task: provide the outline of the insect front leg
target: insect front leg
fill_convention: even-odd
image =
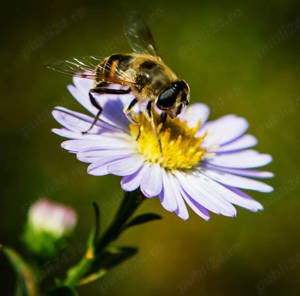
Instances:
[[[112,89],[105,87],[102,86],[102,84],[99,84],[94,88],[89,91],[94,93],[101,94],[117,94],[121,95],[128,94],[131,92],[131,88],[130,87],[126,89]]]
[[[98,111],[91,125],[86,131],[82,132],[84,134],[88,133],[95,125],[99,118],[103,110],[103,109],[100,105],[96,100],[94,96],[93,97],[91,90],[89,93],[89,98],[92,105],[98,109]]]
[[[138,140],[140,135],[140,126],[138,122],[132,117],[132,110],[133,108],[138,102],[137,98],[134,98],[127,107],[125,107],[123,111],[128,120],[133,124],[137,126],[138,126],[138,134],[136,138],[136,140]]]
[[[155,132],[156,138],[158,142],[161,153],[161,154],[163,153],[162,148],[161,141],[158,133],[157,132],[155,123],[154,118],[152,112],[153,114],[153,101],[149,101],[147,104],[146,108],[148,116],[150,120],[153,131]]]
[[[164,124],[166,122],[167,118],[167,113],[166,112],[162,112],[160,118],[161,118],[161,122]]]
[[[107,86],[107,84],[105,82],[104,84],[101,82],[94,88],[89,91],[89,98],[92,105],[98,109],[98,111],[91,125],[88,130],[84,131],[83,134],[85,134],[87,133],[94,127],[98,120],[103,110],[103,109],[100,105],[95,98],[92,93],[103,94],[117,94],[121,95],[130,93],[131,89],[132,88],[124,89],[110,89],[102,86]]]

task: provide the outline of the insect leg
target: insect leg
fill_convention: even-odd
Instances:
[[[148,116],[150,120],[152,126],[153,132],[154,130],[160,149],[162,155],[163,150],[162,152],[162,147],[160,138],[158,133],[157,132],[154,119],[152,115],[153,111],[153,101],[148,101],[146,108]]]
[[[140,127],[139,123],[135,120],[133,119],[132,115],[132,111],[133,107],[137,104],[138,101],[137,98],[134,98],[130,103],[123,111],[128,120],[135,125],[138,126],[138,134],[136,140],[138,140],[140,135]]]
[[[101,81],[95,85],[97,86],[95,87],[106,87],[110,84],[109,83],[105,81]]]
[[[89,95],[90,101],[92,105],[98,109],[98,111],[91,125],[86,131],[82,132],[84,134],[88,133],[94,126],[98,120],[103,110],[103,109],[100,105],[96,100],[92,94],[90,90]]]
[[[167,113],[166,112],[162,112],[161,115],[161,123],[165,124],[164,123],[166,122],[167,118]]]
[[[121,94],[119,95],[125,94],[129,94],[131,92],[131,88],[130,87],[127,89],[113,89],[105,88],[101,86],[96,86],[96,87],[90,90],[90,92],[91,92],[99,94]]]
[[[131,123],[138,125],[138,122],[133,119],[131,115],[132,109],[136,104],[138,101],[135,97],[130,103],[123,111],[126,116]]]
[[[105,88],[102,86],[104,84],[101,82],[94,88],[89,91],[89,97],[92,104],[95,107],[99,110],[96,115],[91,125],[88,130],[84,131],[83,134],[85,134],[89,132],[94,126],[99,118],[103,110],[103,109],[96,100],[92,94],[92,93],[103,94],[126,94],[130,93],[131,89],[132,88],[124,89],[118,89],[120,90],[115,89],[111,89]]]

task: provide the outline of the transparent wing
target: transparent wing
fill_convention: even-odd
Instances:
[[[110,72],[112,65],[106,63],[104,68],[101,64],[105,58],[101,58],[92,56],[88,56],[84,57],[76,58],[76,57],[66,60],[57,62],[46,66],[49,69],[63,74],[71,77],[75,76],[88,79],[95,80],[99,80],[99,73],[96,72],[100,71],[102,73]],[[133,85],[136,83],[127,73],[118,68],[114,70],[114,77],[109,77],[104,81],[108,82],[120,84]]]
[[[124,23],[124,34],[130,46],[134,52],[139,53],[144,53],[156,56],[158,55],[153,37],[150,30],[147,25],[142,18],[137,12],[133,11],[128,13]]]
[[[96,69],[100,64],[103,59],[94,57],[95,56],[86,56],[88,57],[83,57],[77,58],[75,57],[67,60],[61,61],[46,65],[47,68],[51,70],[55,71],[68,76],[76,76],[93,80],[96,79]]]

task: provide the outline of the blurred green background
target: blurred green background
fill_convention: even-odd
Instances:
[[[299,201],[300,183],[299,166],[300,48],[300,1],[194,1],[151,1],[137,0],[105,2],[101,1],[6,1],[1,4],[1,70],[2,74],[1,149],[0,242],[20,249],[19,238],[29,205],[40,197],[46,197],[70,204],[79,212],[80,220],[71,248],[71,254],[45,266],[45,273],[59,273],[59,260],[67,264],[78,257],[93,218],[91,204],[95,199],[101,206],[104,226],[108,224],[122,197],[118,176],[95,177],[87,175],[86,166],[60,148],[61,138],[51,133],[50,128],[59,126],[50,115],[52,107],[59,105],[82,111],[65,89],[70,79],[45,69],[44,64],[74,56],[98,55],[103,56],[118,52],[127,52],[129,48],[122,34],[122,19],[127,10],[135,9],[141,12],[151,27],[161,54],[165,60],[179,75],[190,83],[192,101],[206,102],[212,109],[211,118],[233,113],[246,117],[250,123],[250,132],[259,138],[259,151],[271,153],[275,159],[268,169],[275,172],[276,178],[268,182],[275,187],[275,192],[268,195],[257,193],[251,194],[266,207],[262,213],[252,213],[238,208],[238,217],[233,219],[214,215],[208,223],[191,213],[191,218],[185,222],[163,210],[157,199],[149,200],[140,208],[139,212],[154,211],[163,216],[163,220],[130,230],[120,239],[120,243],[139,246],[141,251],[134,259],[113,270],[102,280],[80,288],[81,295],[300,295]],[[14,273],[1,254],[0,283],[1,295],[13,295]]]

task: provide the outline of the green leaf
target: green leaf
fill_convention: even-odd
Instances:
[[[86,256],[91,258],[89,259],[91,259],[94,257],[95,247],[97,241],[99,237],[100,229],[100,212],[98,204],[95,202],[93,202],[94,211],[95,215],[95,222],[94,226],[93,226],[88,239],[87,246]]]
[[[18,276],[17,289],[17,295],[24,296],[38,296],[38,291],[36,281],[36,279],[33,272],[31,268],[16,251],[11,248],[2,246],[0,246],[6,256],[12,265]]]
[[[84,285],[97,280],[102,277],[107,273],[107,270],[103,269],[100,269],[99,271],[92,273],[85,277],[81,280],[79,285]]]
[[[106,274],[108,270],[118,265],[127,260],[136,254],[137,254],[138,250],[137,248],[133,247],[124,247],[110,246],[103,252],[99,258],[95,261],[90,273],[81,280],[80,285],[83,285],[89,283],[98,279],[102,277]]]
[[[59,287],[52,290],[47,293],[47,296],[76,296],[78,295],[75,290],[67,286],[61,286],[63,287]]]
[[[103,268],[108,269],[109,269],[127,260],[133,256],[138,253],[138,248],[132,247],[126,247],[110,246],[110,247],[106,249],[103,255],[102,260]]]
[[[138,225],[146,223],[155,220],[159,220],[163,218],[159,215],[154,213],[145,213],[147,214],[142,214],[138,216],[135,217],[125,225],[125,228],[127,228]]]

